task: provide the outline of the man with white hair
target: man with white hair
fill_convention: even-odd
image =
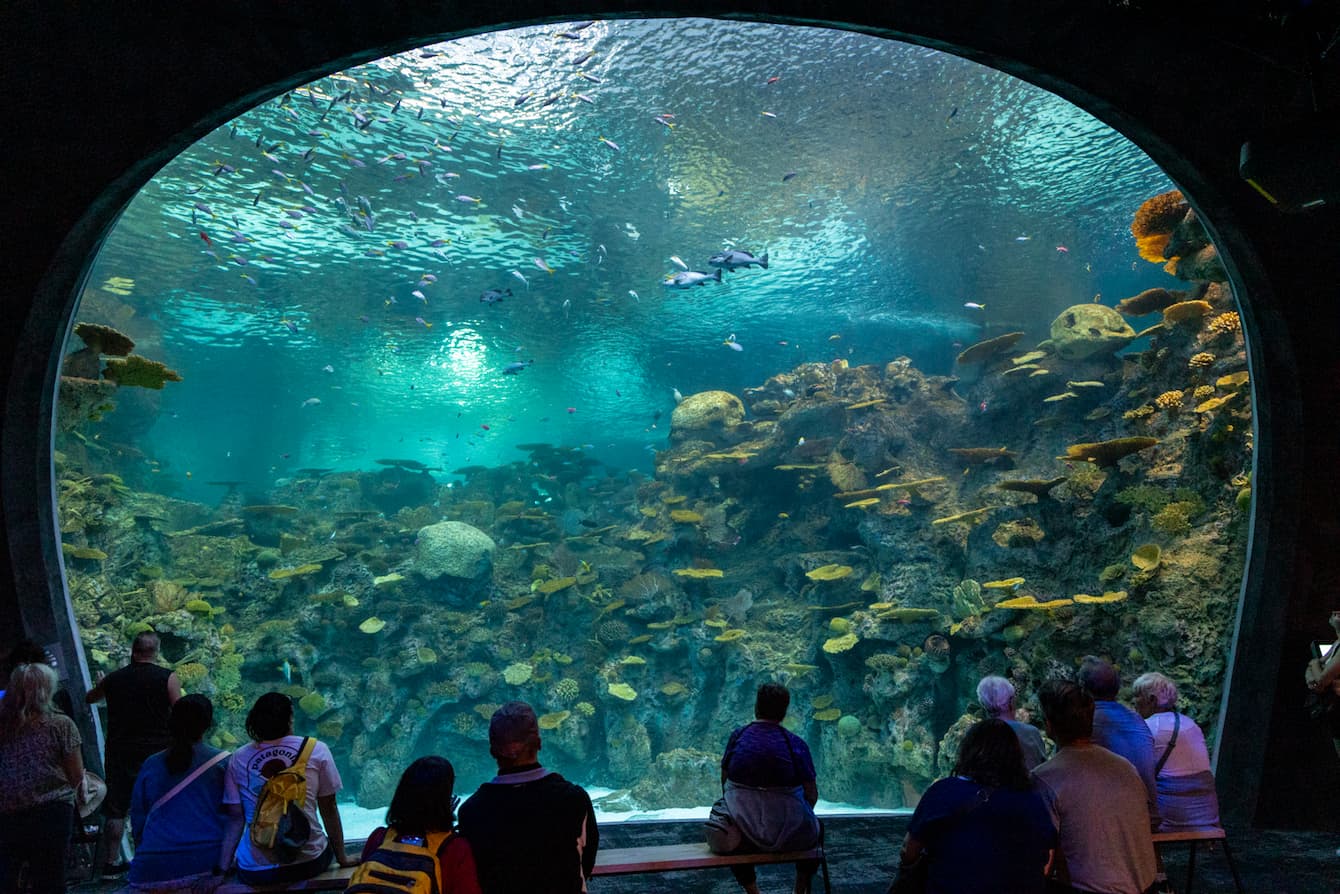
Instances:
[[[1015,688],[1005,677],[992,675],[983,678],[977,686],[977,698],[989,717],[1005,721],[1016,734],[1022,750],[1026,769],[1031,772],[1036,766],[1047,759],[1047,749],[1040,731],[1034,726],[1016,719]]]

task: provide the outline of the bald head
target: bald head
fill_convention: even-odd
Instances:
[[[152,661],[157,658],[160,648],[160,641],[158,635],[151,631],[145,631],[138,634],[135,638],[132,645],[132,659],[136,661]]]

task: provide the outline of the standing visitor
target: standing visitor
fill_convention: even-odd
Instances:
[[[158,664],[160,642],[156,632],[144,631],[133,639],[130,664],[101,678],[85,697],[88,705],[107,700],[104,768],[108,790],[103,806],[105,818],[102,853],[107,862],[103,869],[105,875],[123,874],[130,866],[122,857],[125,822],[136,777],[144,761],[151,755],[168,747],[171,739],[168,727],[169,710],[181,695],[180,681],[175,672]]]
[[[84,771],[80,735],[72,719],[56,710],[52,700],[57,682],[56,671],[44,664],[21,664],[12,671],[0,709],[0,825],[0,892],[16,891],[20,868],[26,859],[28,887],[39,892],[60,892],[64,890],[66,856],[73,826],[75,804],[82,791]]]

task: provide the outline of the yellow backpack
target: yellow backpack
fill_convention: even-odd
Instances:
[[[306,767],[317,740],[309,737],[303,739],[293,764],[275,773],[262,787],[250,827],[250,838],[254,845],[272,851],[281,863],[293,862],[311,835],[311,825],[303,809],[307,792]]]
[[[454,834],[450,831],[428,833],[421,844],[396,840],[396,831],[393,827],[387,829],[381,845],[356,868],[345,890],[346,894],[439,894],[443,892],[441,866],[438,855],[448,839]]]

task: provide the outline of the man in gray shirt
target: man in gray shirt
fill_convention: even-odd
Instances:
[[[989,717],[1005,721],[1015,733],[1023,752],[1025,767],[1030,772],[1047,758],[1047,750],[1041,734],[1036,727],[1015,719],[1015,688],[1006,678],[992,675],[983,678],[979,683],[976,691],[979,702]]]
[[[1092,739],[1094,700],[1080,686],[1065,680],[1050,680],[1038,691],[1048,734],[1059,746],[1056,755],[1033,770],[1033,778],[1058,827],[1059,847],[1052,874],[1057,883],[1074,891],[1098,894],[1144,894],[1156,879],[1156,859],[1141,780],[1129,761],[1095,744]]]
[[[1094,698],[1093,742],[1127,759],[1137,770],[1145,787],[1151,829],[1157,829],[1160,824],[1157,803],[1158,796],[1155,769],[1156,760],[1152,733],[1137,712],[1116,701],[1120,685],[1120,674],[1111,663],[1101,658],[1090,655],[1082,659],[1076,681]]]

